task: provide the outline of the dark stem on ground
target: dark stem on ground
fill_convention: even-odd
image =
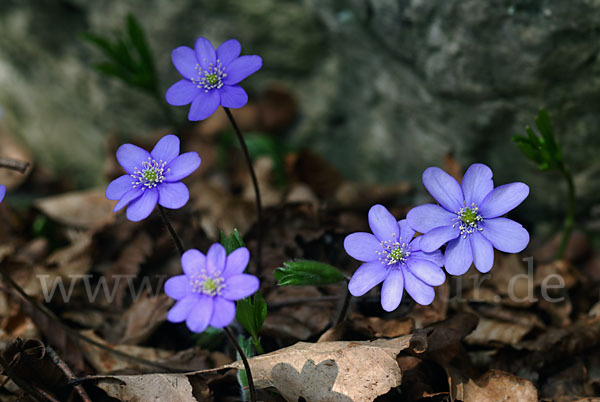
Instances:
[[[572,175],[566,167],[562,167],[561,172],[567,181],[568,191],[568,199],[567,214],[565,218],[563,229],[563,233],[559,248],[556,257],[559,260],[563,258],[575,223],[575,188]]]
[[[348,289],[347,282],[345,282],[345,293],[343,301],[341,306],[339,310],[339,313],[336,320],[333,326],[337,326],[345,320],[346,316],[350,303],[351,298],[352,296],[349,291]]]
[[[256,259],[256,270],[257,276],[261,276],[262,267],[261,263],[262,261],[261,257],[262,245],[262,206],[260,192],[256,175],[253,166],[244,137],[228,107],[223,107],[224,110],[231,123],[236,134],[245,157],[254,188],[257,212],[257,235],[258,237]]]
[[[165,210],[162,206],[158,205],[159,212],[162,219],[174,241],[179,252],[182,256],[185,251],[182,241],[174,229],[167,215]]]
[[[246,357],[242,349],[232,333],[231,332],[228,327],[223,327],[224,331],[240,355],[244,365],[250,391],[250,399],[252,402],[256,402],[256,393],[252,377],[250,366]]]
[[[69,382],[73,380],[74,376],[73,372],[69,367],[51,347],[47,345],[46,351],[49,355],[56,366],[60,368],[68,379]],[[83,402],[92,402],[90,398],[85,390],[81,384],[73,384],[73,386],[79,395]]]
[[[30,164],[29,162],[22,161],[5,158],[0,158],[0,167],[9,169],[17,171],[24,174]]]

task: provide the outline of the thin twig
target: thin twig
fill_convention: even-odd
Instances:
[[[22,161],[5,158],[0,158],[0,167],[9,169],[17,171],[24,174],[30,164],[29,162]]]
[[[46,351],[56,366],[63,372],[70,383],[75,377],[73,373],[69,367],[51,347],[47,345]],[[81,398],[85,402],[92,402],[90,398],[85,390],[82,385],[78,384],[73,384],[73,386]]]
[[[166,213],[166,212],[162,206],[158,205],[158,208],[162,219],[175,243],[180,255],[182,255],[185,251],[182,241],[174,229]]]
[[[252,376],[250,366],[246,357],[241,347],[233,335],[230,331],[228,327],[223,327],[224,331],[238,352],[242,360],[243,364],[245,368],[247,378],[250,391],[250,396],[251,402],[256,402],[256,393]]]
[[[262,270],[262,227],[263,223],[262,218],[262,206],[260,192],[258,182],[244,137],[228,107],[224,107],[225,112],[233,127],[243,152],[246,160],[253,185],[255,194],[257,213],[257,235],[258,237],[256,259],[256,273],[260,278]]]
[[[48,309],[42,307],[23,290],[6,272],[3,267],[0,267],[0,273],[9,284],[32,306],[43,314],[49,319],[55,322],[69,335],[115,355],[131,361],[151,367],[156,368],[170,372],[182,372],[182,370],[158,363],[153,362],[136,356],[130,355],[124,352],[114,349],[84,335],[64,324],[61,319]]]

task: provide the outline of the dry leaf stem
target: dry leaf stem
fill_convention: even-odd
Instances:
[[[29,162],[22,161],[5,158],[0,158],[0,167],[9,169],[17,171],[21,173],[25,173],[26,170],[30,164]]]
[[[261,263],[262,243],[262,206],[260,193],[257,179],[249,153],[247,146],[242,133],[237,124],[229,108],[223,107],[233,127],[238,139],[246,160],[253,185],[256,199],[257,217],[257,238],[258,236],[256,255],[256,273],[259,278],[261,277],[261,273],[262,267]]]

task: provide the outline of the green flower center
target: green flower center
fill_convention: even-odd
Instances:
[[[148,157],[148,160],[141,163],[142,170],[136,167],[130,176],[136,180],[132,182],[133,188],[136,188],[143,185],[142,190],[149,188],[153,188],[164,181],[166,173],[170,171],[170,169],[165,169],[167,162],[160,161],[158,162]]]
[[[207,92],[215,88],[219,89],[224,85],[223,80],[227,75],[225,72],[225,68],[222,64],[218,58],[215,63],[210,63],[207,69],[203,68],[200,64],[196,64],[195,68],[197,71],[198,77],[191,78],[191,82],[196,85],[197,88],[202,89]]]
[[[483,220],[482,216],[478,212],[479,209],[477,205],[473,203],[470,207],[464,207],[460,209],[457,213],[457,217],[455,218],[458,222],[453,225],[453,227],[459,226],[461,236],[465,237],[470,234],[476,231],[476,230],[480,231],[484,230],[479,225]]]
[[[214,85],[218,83],[218,79],[217,75],[213,73],[214,74],[207,74],[205,78],[208,83],[212,85]]]
[[[189,277],[189,283],[192,288],[193,292],[202,294],[212,296],[220,295],[222,290],[225,288],[225,279],[219,276],[214,276],[207,274],[206,270],[202,269],[200,273],[193,275]]]
[[[401,264],[405,263],[407,259],[410,255],[410,246],[406,243],[401,243],[397,241],[382,241],[380,244],[382,248],[382,251],[378,251],[379,259],[382,263],[382,264],[387,266],[392,265],[399,263]]]

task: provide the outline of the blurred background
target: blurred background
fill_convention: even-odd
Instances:
[[[181,78],[170,61],[171,50],[181,45],[192,46],[199,35],[209,38],[215,46],[232,37],[242,42],[242,54],[258,54],[264,59],[263,69],[243,82],[252,103],[275,91],[293,105],[293,115],[271,130],[289,146],[312,149],[338,168],[347,179],[375,183],[411,182],[415,189],[413,203],[429,199],[419,179],[427,166],[447,167],[449,159],[464,169],[473,162],[487,163],[494,171],[497,185],[518,180],[530,184],[531,197],[515,213],[526,227],[535,222],[538,233],[555,231],[563,219],[567,193],[559,174],[541,173],[520,153],[511,138],[533,122],[540,106],[548,110],[577,186],[579,228],[596,233],[600,230],[600,137],[597,130],[600,125],[600,2],[585,0],[490,1],[470,0],[425,1],[421,0],[144,0],[91,2],[83,0],[1,0],[0,5],[0,99],[3,133],[14,137],[32,156],[35,163],[54,175],[70,176],[76,188],[102,187],[108,181],[103,167],[110,149],[109,138],[133,141],[170,128],[156,101],[119,81],[99,74],[92,66],[106,59],[99,49],[83,39],[85,32],[111,37],[124,29],[126,15],[133,14],[144,29],[153,52],[162,91]],[[180,122],[186,121],[188,107],[171,108]],[[10,156],[5,145],[0,154]]]

